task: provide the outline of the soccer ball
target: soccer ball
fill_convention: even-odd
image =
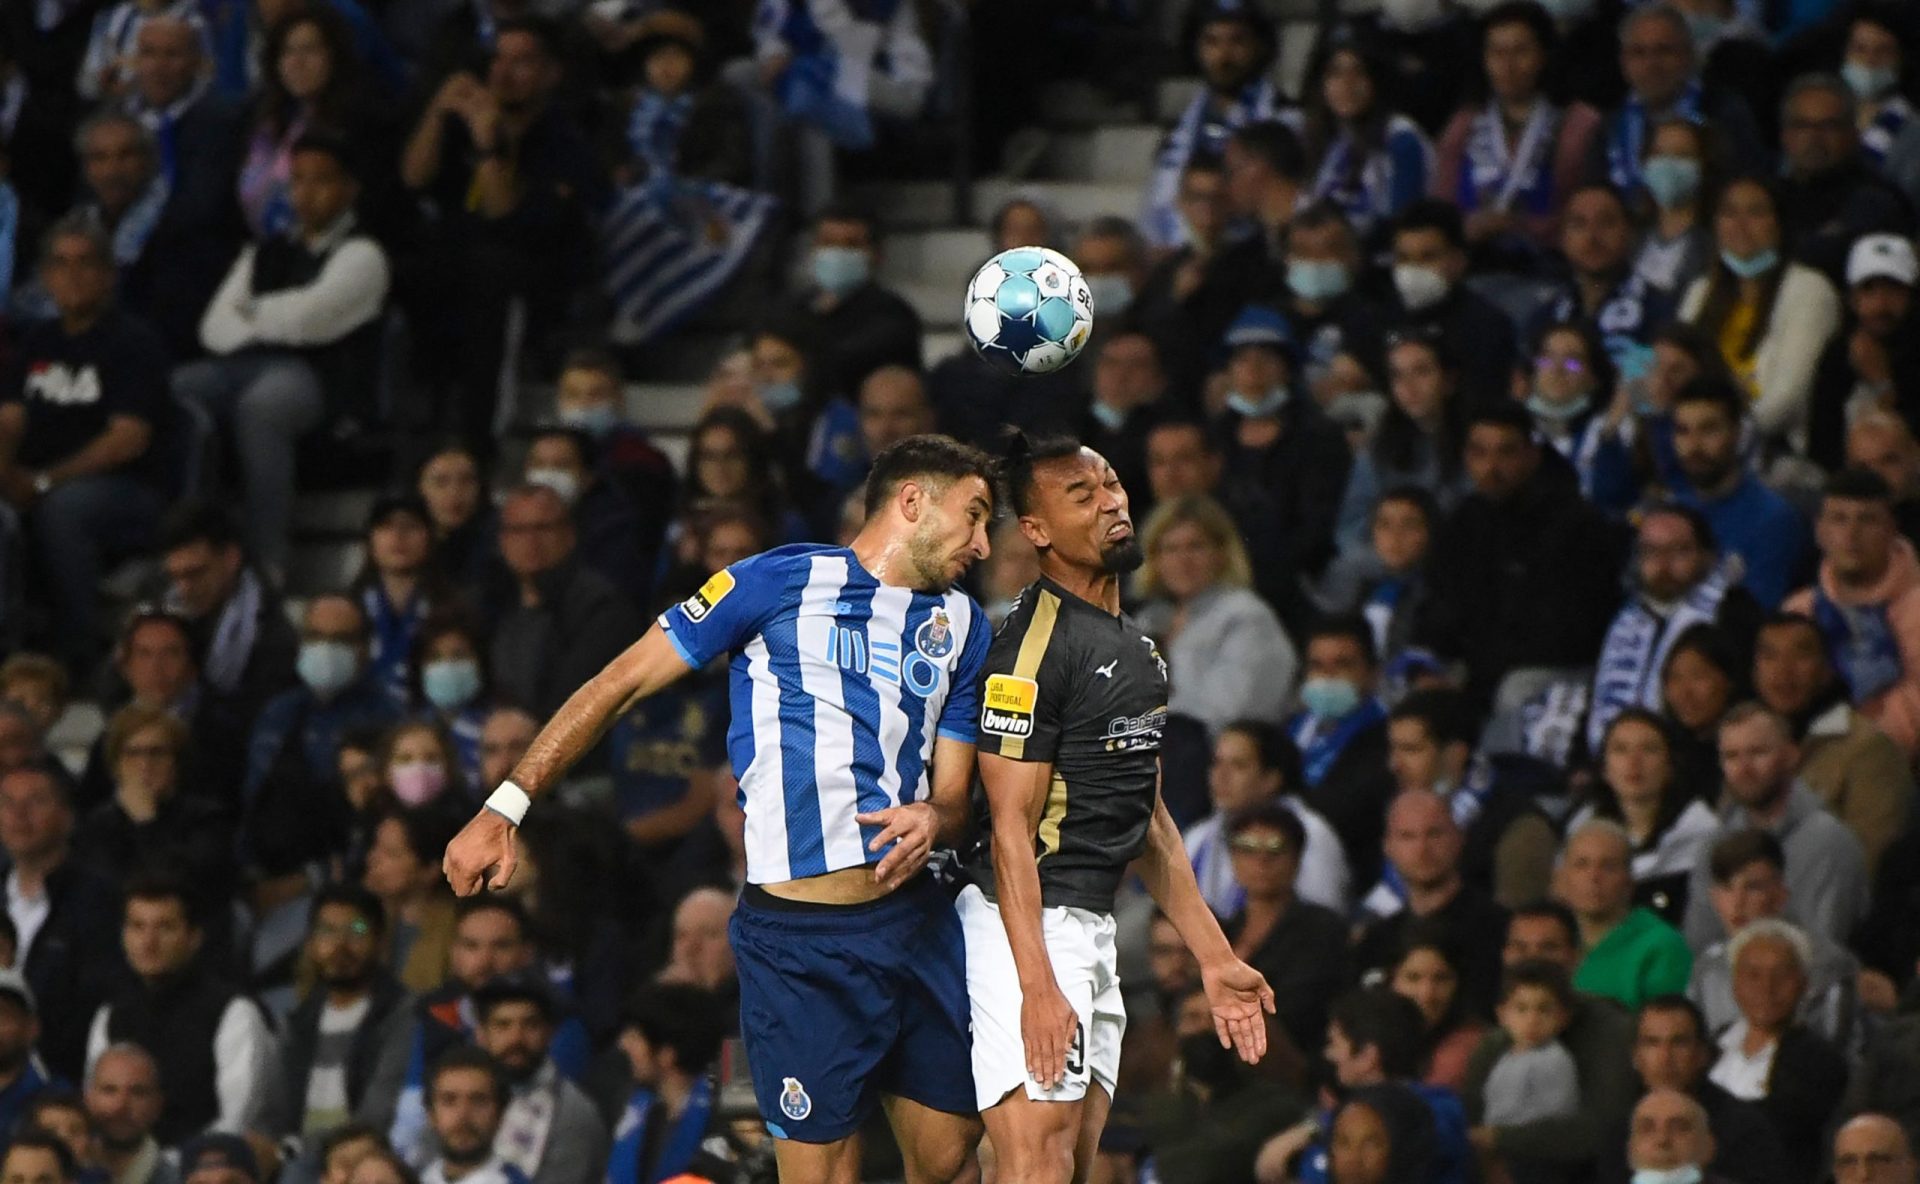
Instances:
[[[975,273],[967,289],[964,317],[965,329],[977,353],[992,365],[1013,374],[1043,374],[1057,370],[1078,356],[1090,336],[1093,313],[1092,291],[1076,265],[1064,255],[1044,247],[1018,247],[996,254]]]

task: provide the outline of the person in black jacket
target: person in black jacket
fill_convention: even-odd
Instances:
[[[1893,234],[1869,234],[1855,241],[1849,253],[1845,276],[1850,328],[1829,342],[1820,357],[1809,402],[1809,457],[1831,471],[1845,464],[1848,429],[1863,408],[1876,407],[1899,415],[1913,432],[1920,434],[1920,302],[1915,299],[1916,286],[1920,284],[1920,265],[1911,239]],[[1897,491],[1907,482],[1890,482]]]
[[[876,281],[881,242],[878,222],[871,211],[853,204],[833,204],[815,218],[809,262],[810,283],[774,318],[777,324],[791,328],[797,345],[810,361],[809,384],[830,395],[851,396],[870,373],[884,365],[895,364],[921,370],[921,320],[911,305]]]
[[[1286,722],[1287,733],[1302,753],[1301,798],[1325,817],[1341,838],[1355,887],[1369,885],[1380,869],[1380,842],[1386,808],[1396,789],[1388,767],[1387,709],[1377,696],[1379,665],[1370,627],[1362,618],[1351,616],[1322,618],[1305,637],[1303,678],[1297,695],[1303,708]]]
[[[232,815],[207,797],[186,793],[180,777],[187,763],[190,734],[186,725],[164,708],[134,704],[115,712],[106,731],[104,754],[113,785],[112,796],[89,813],[74,836],[75,857],[107,878],[123,879],[136,870],[172,874],[196,884],[212,899],[225,899],[234,885]]]
[[[1862,236],[1879,233],[1907,236],[1914,230],[1914,215],[1905,195],[1872,166],[1863,151],[1856,121],[1856,98],[1847,83],[1833,74],[1808,74],[1792,81],[1782,105],[1781,151],[1783,176],[1779,189],[1779,217],[1790,257],[1823,272],[1837,287],[1847,276],[1850,247]]]
[[[30,763],[0,773],[0,848],[5,850],[8,911],[19,938],[14,966],[21,968],[39,1003],[40,1053],[53,1074],[78,1081],[84,1068],[87,1027],[95,1009],[125,973],[116,937],[120,905],[112,884],[73,860],[69,848],[75,820],[61,780],[46,763]]]
[[[1400,213],[1392,233],[1394,304],[1386,310],[1386,322],[1445,340],[1460,364],[1460,391],[1469,407],[1508,401],[1517,354],[1517,331],[1508,314],[1462,283],[1468,268],[1467,244],[1460,210],[1452,202],[1430,198],[1413,202]],[[1384,356],[1376,345],[1374,354],[1362,353],[1361,357]]]
[[[1446,520],[1433,549],[1430,592],[1415,627],[1415,639],[1447,657],[1472,658],[1468,691],[1479,704],[1489,704],[1509,671],[1532,667],[1576,667],[1590,664],[1620,599],[1619,576],[1627,556],[1623,530],[1582,499],[1571,467],[1533,437],[1530,419],[1522,406],[1511,401],[1479,408],[1470,418],[1463,465],[1474,488]]]

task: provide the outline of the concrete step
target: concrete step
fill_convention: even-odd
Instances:
[[[929,369],[954,354],[972,348],[963,330],[924,333],[922,339],[923,358],[925,364]]]
[[[1163,79],[1158,86],[1154,114],[1157,120],[1164,124],[1171,124],[1179,119],[1193,99],[1202,90],[1201,78],[1190,76]]]
[[[291,553],[286,574],[286,590],[289,596],[307,597],[344,590],[362,566],[364,547],[357,541],[332,540],[297,542]]]
[[[884,243],[880,272],[881,280],[889,286],[920,282],[938,282],[964,285],[975,270],[990,254],[991,246],[984,234],[974,228],[949,228],[899,232],[889,236]]]
[[[944,282],[914,282],[898,285],[895,290],[915,308],[926,329],[945,331],[957,328],[963,319],[966,279],[958,279]]]
[[[1108,214],[1137,216],[1144,186],[1131,183],[1087,181],[1015,181],[1001,176],[982,180],[975,188],[974,211],[976,220],[984,220],[1001,204],[1017,195],[1045,201],[1064,224],[1064,234],[1092,218]],[[944,182],[886,182],[861,189],[860,196],[882,211],[891,226],[909,228],[951,228],[955,225],[952,187]]]
[[[1275,69],[1275,78],[1282,91],[1287,95],[1298,96],[1302,93],[1311,59],[1318,42],[1321,30],[1318,22],[1312,19],[1290,20],[1283,26],[1278,60]],[[1342,8],[1350,13],[1374,10],[1378,5],[1370,0],[1363,4],[1357,4],[1350,0],[1344,0]]]
[[[304,494],[296,499],[291,528],[297,533],[305,535],[326,535],[356,538],[364,532],[367,519],[380,492],[370,488]]]
[[[1089,132],[1055,133],[1042,161],[1047,176],[1064,180],[1121,183],[1143,187],[1152,172],[1152,163],[1165,132],[1158,124],[1134,123],[1097,128]]]
[[[691,451],[691,434],[683,431],[670,429],[650,433],[651,440],[672,462],[677,472],[684,474],[689,471],[689,459]]]
[[[704,394],[703,387],[697,384],[671,383],[628,383],[624,389],[629,420],[648,431],[657,440],[662,432],[673,431],[684,433],[690,430],[699,417]]]

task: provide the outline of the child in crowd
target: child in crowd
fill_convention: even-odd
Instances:
[[[1537,961],[1520,963],[1507,971],[1495,1017],[1512,1045],[1494,1064],[1485,1084],[1482,1126],[1498,1129],[1570,1114],[1579,1109],[1580,1099],[1575,1061],[1559,1038],[1569,1020],[1574,999],[1570,978],[1562,966]],[[1514,1184],[1547,1184],[1560,1178],[1549,1167],[1516,1158],[1499,1159],[1491,1155],[1482,1160],[1486,1179]]]

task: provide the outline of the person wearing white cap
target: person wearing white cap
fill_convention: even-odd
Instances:
[[[1843,462],[1847,427],[1869,410],[1880,409],[1898,414],[1920,433],[1920,301],[1915,301],[1915,288],[1920,282],[1920,258],[1911,239],[1895,234],[1868,234],[1853,243],[1847,259],[1845,296],[1851,328],[1828,343],[1815,370],[1808,451],[1813,460],[1832,468]]]

